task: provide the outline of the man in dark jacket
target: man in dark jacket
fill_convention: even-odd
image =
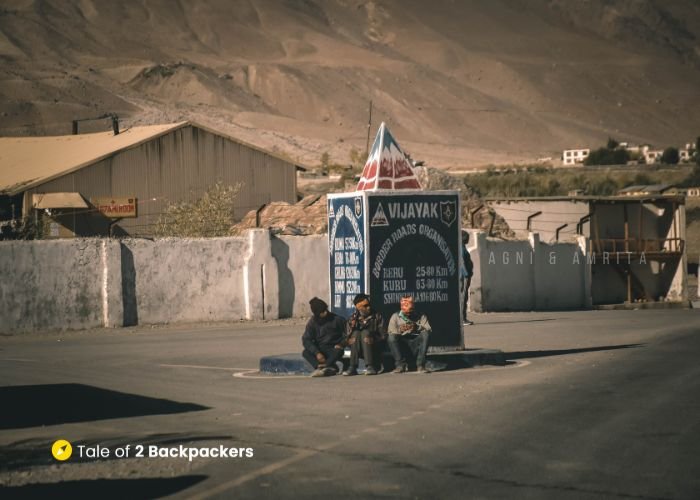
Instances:
[[[463,303],[462,308],[463,321],[464,325],[474,325],[472,321],[468,320],[467,313],[469,297],[469,289],[474,272],[473,271],[474,266],[467,248],[469,241],[469,233],[463,230],[462,235],[462,266],[460,270],[460,277]]]
[[[342,375],[349,376],[356,375],[360,353],[362,353],[366,368],[365,375],[377,375],[376,362],[378,357],[379,345],[386,337],[386,332],[381,314],[373,310],[367,295],[362,293],[356,295],[353,301],[356,308],[347,323],[347,333],[345,343],[351,347],[351,354],[349,367]]]
[[[343,318],[334,314],[328,310],[328,305],[321,299],[315,297],[309,301],[313,316],[307,323],[302,339],[304,350],[302,354],[315,370],[311,376],[316,377],[336,375],[337,371],[336,362],[342,359],[343,353],[342,343],[346,328],[346,323]]]

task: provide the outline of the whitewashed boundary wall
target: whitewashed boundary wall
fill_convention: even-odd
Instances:
[[[308,300],[314,296],[328,298],[328,254],[325,236],[295,237],[272,237],[267,229],[250,230],[245,237],[199,239],[164,239],[155,241],[140,239],[79,239],[48,241],[0,241],[0,333],[16,333],[30,331],[60,329],[83,329],[103,326],[112,327],[146,324],[272,319],[308,315]]]
[[[78,329],[100,326],[104,321],[103,309],[105,283],[110,277],[104,271],[104,257],[110,252],[104,245],[110,242],[94,240],[26,241],[0,242],[0,332],[8,333],[59,328]]]
[[[180,322],[189,323],[308,316],[308,300],[315,296],[329,300],[329,276],[327,236],[272,236],[266,229],[253,229],[242,237],[227,238],[142,240],[79,239],[46,241],[0,241],[0,334],[57,329],[77,329]],[[478,312],[579,309],[591,307],[591,266],[588,260],[588,239],[580,237],[578,243],[543,244],[535,233],[526,241],[504,241],[488,239],[484,233],[474,233],[470,250],[475,270],[470,293],[470,310]]]
[[[329,289],[329,259],[328,236],[326,234],[307,236],[279,236],[272,239],[272,254],[277,263],[279,279],[279,317],[302,317],[310,314],[309,305],[309,300],[314,297],[318,297],[328,302],[330,294]]]
[[[549,244],[541,242],[538,234],[531,233],[527,241],[505,241],[488,239],[485,233],[476,233],[473,245],[469,248],[475,269],[470,291],[470,309],[478,312],[582,309],[591,307],[591,269],[587,259],[587,239],[581,236],[578,243],[563,243]]]

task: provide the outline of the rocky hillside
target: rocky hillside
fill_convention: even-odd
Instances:
[[[494,0],[371,1],[333,0],[199,0],[195,2],[168,0],[127,0],[108,2],[92,0],[3,0],[0,11],[0,135],[70,134],[70,120],[116,112],[126,125],[192,119],[310,164],[318,164],[321,153],[328,152],[333,162],[348,163],[352,148],[363,152],[367,138],[368,104],[373,101],[373,133],[380,121],[386,121],[405,150],[435,167],[468,167],[556,156],[562,148],[602,144],[610,134],[620,140],[678,146],[700,135],[700,4],[695,0]],[[106,124],[84,123],[83,130]]]

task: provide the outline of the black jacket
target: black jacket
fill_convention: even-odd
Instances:
[[[372,309],[369,315],[363,318],[357,310],[354,311],[347,323],[346,341],[356,331],[367,330],[378,340],[384,340],[386,337],[386,332],[382,315],[378,312]]]
[[[319,352],[321,347],[325,349],[333,347],[342,343],[346,327],[346,322],[343,318],[328,311],[326,318],[320,318],[312,317],[307,324],[302,339],[302,343],[305,349],[315,355]]]

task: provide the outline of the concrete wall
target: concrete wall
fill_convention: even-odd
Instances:
[[[166,239],[156,240],[130,239],[121,241],[121,268],[123,284],[122,292],[124,311],[124,321],[125,325],[179,322],[239,320],[246,317],[246,308],[243,291],[243,276],[248,242],[243,238],[214,238],[210,239]]]
[[[0,241],[0,333],[55,329],[81,329],[102,326],[112,327],[160,323],[267,319],[308,316],[308,300],[315,295],[329,301],[329,276],[327,235],[273,237],[265,229],[253,229],[244,237],[206,239],[123,240],[83,239],[52,241]],[[526,241],[503,241],[487,238],[483,231],[472,235],[470,250],[475,271],[470,292],[470,309],[476,312],[575,309],[591,307],[592,286],[612,302],[623,302],[624,281],[605,270],[608,281],[592,274],[601,263],[590,264],[590,241],[581,235],[576,243],[543,244],[535,233]],[[656,283],[648,289],[653,295],[668,291],[668,300],[680,300],[687,296],[683,258],[680,263],[646,264],[648,268],[635,268],[646,283]]]
[[[7,333],[18,331],[64,328],[71,329],[88,328],[102,325],[104,320],[103,311],[104,257],[105,253],[104,242],[93,239],[89,240],[43,241],[12,241],[0,242],[0,332]]]
[[[272,254],[277,262],[279,281],[279,317],[297,317],[309,315],[309,306],[308,301],[315,296],[322,299],[330,304],[328,235],[314,235],[312,236],[279,236],[272,239]]]
[[[485,233],[477,233],[474,246],[469,249],[475,265],[475,273],[470,292],[470,309],[479,312],[578,309],[590,307],[590,268],[586,258],[587,252],[586,239],[582,237],[578,243],[566,243],[548,244],[540,242],[539,235],[532,233],[527,241],[503,241],[487,238]]]
[[[250,230],[245,237],[199,239],[122,239],[82,239],[47,241],[1,241],[0,249],[0,333],[55,329],[81,329],[101,326],[114,327],[142,324],[260,319],[309,315],[308,301],[315,295],[329,301],[328,249],[326,236],[296,237],[292,236],[272,237],[267,229]]]

